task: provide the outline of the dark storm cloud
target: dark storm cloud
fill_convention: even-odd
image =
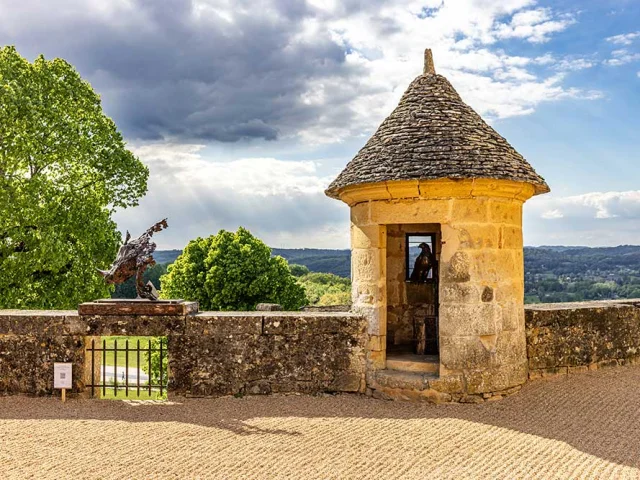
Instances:
[[[306,20],[314,17],[322,21],[322,13],[300,1],[282,0],[259,2],[245,0],[196,2],[188,0],[140,0],[104,2],[100,0],[61,0],[44,4],[35,0],[22,1],[18,6],[13,0],[0,0],[0,44],[15,44],[21,53],[30,58],[42,52],[48,57],[62,57],[74,64],[102,95],[105,109],[129,138],[156,140],[169,138],[186,141],[195,139],[231,142],[247,138],[276,139],[279,135],[293,133],[314,123],[326,109],[333,109],[339,121],[348,124],[351,114],[345,98],[328,98],[328,104],[305,105],[301,99],[310,79],[335,78],[355,78],[363,73],[346,63],[344,48],[333,41],[325,28],[316,35],[302,35]],[[342,7],[345,12],[357,8],[358,2],[347,2]],[[384,21],[384,29],[393,28],[392,22]]]

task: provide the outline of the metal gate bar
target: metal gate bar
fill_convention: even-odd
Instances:
[[[86,350],[91,353],[91,384],[85,386],[91,387],[91,397],[95,397],[95,389],[102,389],[102,396],[106,396],[107,388],[113,389],[114,396],[118,397],[118,390],[124,388],[125,397],[129,397],[130,384],[129,381],[129,354],[135,352],[137,362],[136,371],[136,388],[137,396],[140,396],[141,386],[140,380],[141,364],[141,352],[146,353],[147,355],[149,378],[148,385],[143,386],[151,396],[153,389],[159,389],[161,396],[167,388],[168,379],[165,379],[164,363],[166,355],[166,349],[164,343],[166,340],[160,339],[159,348],[152,348],[150,339],[147,346],[141,348],[139,338],[135,348],[130,347],[128,338],[125,342],[125,348],[118,348],[118,343],[116,338],[112,347],[107,347],[106,340],[103,340],[102,345],[96,348],[95,339],[91,339],[91,347]],[[118,362],[117,358],[118,352],[125,352],[125,360],[124,385],[118,385]],[[114,357],[114,372],[112,384],[106,382],[106,363],[107,353],[113,353]],[[159,352],[160,361],[159,370],[159,383],[153,385],[152,358],[152,352]],[[95,373],[95,358],[96,352],[102,355],[102,382],[96,382]]]

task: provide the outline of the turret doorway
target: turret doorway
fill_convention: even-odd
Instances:
[[[392,368],[405,366],[409,369],[418,371],[431,367],[407,364],[420,363],[438,364],[439,342],[438,338],[439,270],[441,247],[440,224],[399,224],[387,226],[387,367]]]

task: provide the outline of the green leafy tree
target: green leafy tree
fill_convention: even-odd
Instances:
[[[146,193],[148,170],[127,148],[113,121],[103,114],[99,97],[70,64],[61,59],[47,60],[41,55],[32,64],[19,55],[14,47],[3,47],[0,53],[0,308],[74,308],[79,302],[108,295],[111,289],[96,272],[96,267],[106,267],[115,256],[121,237],[111,216],[114,209],[132,206]]]
[[[151,384],[154,385],[167,385],[168,379],[168,365],[167,342],[167,337],[152,337],[149,341],[151,344],[151,371],[149,371],[149,353],[144,353],[144,360],[141,366],[143,371],[149,375]],[[159,350],[162,343],[163,354],[162,359],[162,378],[160,372],[160,352]]]
[[[288,310],[295,310],[306,304],[305,292],[291,273],[287,261],[279,256],[272,257],[270,248],[244,228],[240,228],[235,233],[222,230],[216,235],[191,241],[173,264],[168,267],[168,273],[161,278],[163,298],[183,298],[189,300],[197,300],[202,310],[253,310],[257,304],[263,302],[278,303]]]
[[[320,306],[339,305],[351,305],[351,283],[350,279],[327,273],[312,272],[302,276],[298,279],[298,283],[305,289],[310,305]]]
[[[289,264],[289,269],[290,267],[291,274],[297,277],[300,277],[309,273],[311,273],[310,272],[309,268],[303,265],[295,264]]]

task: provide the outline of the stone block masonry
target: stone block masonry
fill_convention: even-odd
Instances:
[[[48,395],[53,393],[53,362],[72,362],[74,366],[73,393],[88,395],[85,376],[90,374],[90,356],[86,351],[92,339],[110,335],[164,336],[168,337],[169,374],[169,395],[206,396],[297,392],[306,393],[335,392],[365,392],[365,351],[367,339],[365,319],[351,313],[299,312],[203,312],[195,315],[177,316],[82,316],[72,311],[0,311],[0,394]]]
[[[522,250],[522,205],[535,191],[533,185],[505,180],[478,178],[401,181],[351,186],[344,189],[345,201],[351,206],[353,310],[368,318],[371,339],[367,365],[370,370],[385,370],[387,347],[407,344],[415,335],[411,328],[413,316],[425,318],[434,312],[423,307],[431,302],[426,298],[417,305],[406,282],[406,267],[402,244],[407,233],[426,232],[437,234],[438,290],[439,379],[458,386],[457,395],[500,395],[524,384],[528,378],[524,324],[524,262]]]
[[[22,393],[34,395],[43,395],[53,393],[53,362],[71,362],[77,367],[73,369],[73,384],[82,390],[85,356],[85,335],[76,312],[72,311],[56,311],[0,310],[0,393]]]
[[[215,396],[237,394],[348,392],[365,392],[365,371],[366,323],[361,317],[348,313],[300,312],[251,312],[237,313],[206,312],[186,318],[186,332],[169,337],[170,391],[180,394],[194,396]]]
[[[455,401],[480,401],[499,398],[517,391],[507,371],[493,368],[475,376],[465,363],[459,366],[468,375],[433,375],[427,379],[414,375],[390,375],[372,365],[371,357],[383,349],[381,345],[371,341],[377,337],[367,334],[367,321],[359,315],[343,312],[209,312],[183,316],[82,316],[73,311],[22,311],[0,310],[0,394],[49,395],[53,393],[53,362],[72,362],[74,366],[73,393],[87,395],[86,383],[90,362],[86,350],[92,339],[114,335],[167,336],[170,367],[169,395],[200,396],[218,396],[238,394],[349,392],[364,393],[367,388],[401,394],[390,397],[418,401],[444,402]],[[526,364],[530,378],[581,372],[605,366],[640,362],[640,299],[602,302],[535,305],[525,306]],[[495,343],[507,360],[519,355],[519,349],[505,348]],[[477,347],[477,361],[484,361],[486,346]],[[443,337],[442,348],[446,350],[457,337]],[[507,339],[506,344],[518,346],[518,342]],[[491,384],[491,394],[487,394],[487,378]]]
[[[530,379],[553,375],[577,373],[605,366],[621,365],[640,361],[640,300],[619,300],[615,301],[530,305],[525,308],[528,365]]]

